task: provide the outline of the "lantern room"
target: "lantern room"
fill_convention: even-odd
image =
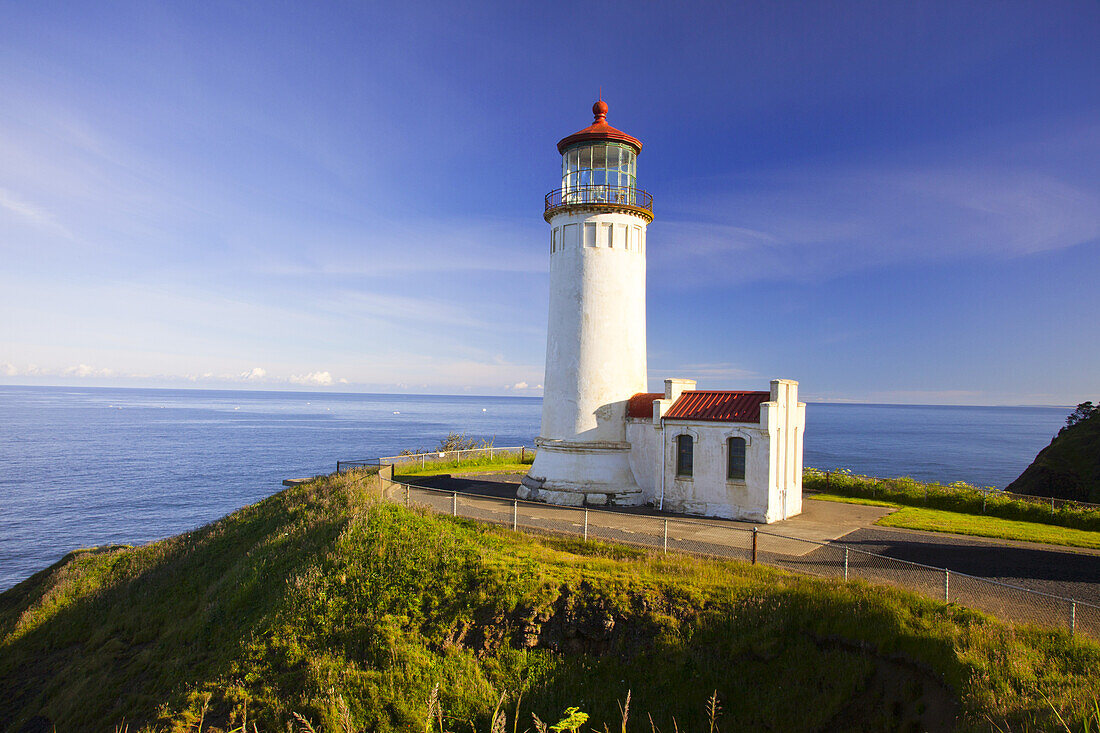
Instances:
[[[564,207],[627,208],[652,220],[652,200],[650,195],[636,188],[637,159],[643,145],[637,139],[607,124],[608,105],[601,99],[593,105],[594,121],[592,125],[561,140],[557,147],[562,156],[562,187],[547,195],[545,215],[548,221],[551,215]]]

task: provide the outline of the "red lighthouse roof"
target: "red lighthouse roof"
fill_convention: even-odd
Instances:
[[[639,140],[609,125],[606,121],[608,105],[601,99],[593,105],[594,121],[592,125],[564,138],[558,142],[557,147],[560,153],[564,153],[565,149],[576,143],[595,141],[612,141],[624,143],[634,148],[636,153],[640,153],[642,144]]]

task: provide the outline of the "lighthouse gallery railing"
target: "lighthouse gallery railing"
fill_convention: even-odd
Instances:
[[[643,190],[631,187],[604,185],[590,185],[558,189],[548,193],[545,198],[545,211],[573,205],[591,205],[624,206],[642,209],[652,213],[652,195]]]

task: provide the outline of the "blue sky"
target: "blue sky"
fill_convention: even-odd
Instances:
[[[643,140],[638,184],[653,193],[657,218],[648,231],[649,365],[654,387],[666,376],[694,377],[706,388],[762,388],[771,377],[798,378],[808,399],[951,404],[1070,404],[1100,397],[1100,3],[1083,2],[541,4],[373,3],[0,3],[0,383],[204,387],[537,395],[542,382],[547,310],[548,229],[541,216],[543,194],[560,184],[556,140],[590,123],[590,107],[601,86],[611,123]]]

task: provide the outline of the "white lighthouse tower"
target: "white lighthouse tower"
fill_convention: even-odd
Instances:
[[[559,141],[558,149],[562,156],[562,187],[546,195],[544,218],[550,225],[550,299],[542,421],[537,456],[519,491],[520,497],[560,504],[642,504],[643,496],[630,465],[631,446],[627,439],[626,409],[629,399],[647,388],[646,333],[646,228],[653,217],[651,195],[636,188],[636,159],[643,145],[635,138],[610,126],[606,121],[608,106],[601,100],[593,105],[594,124]]]

